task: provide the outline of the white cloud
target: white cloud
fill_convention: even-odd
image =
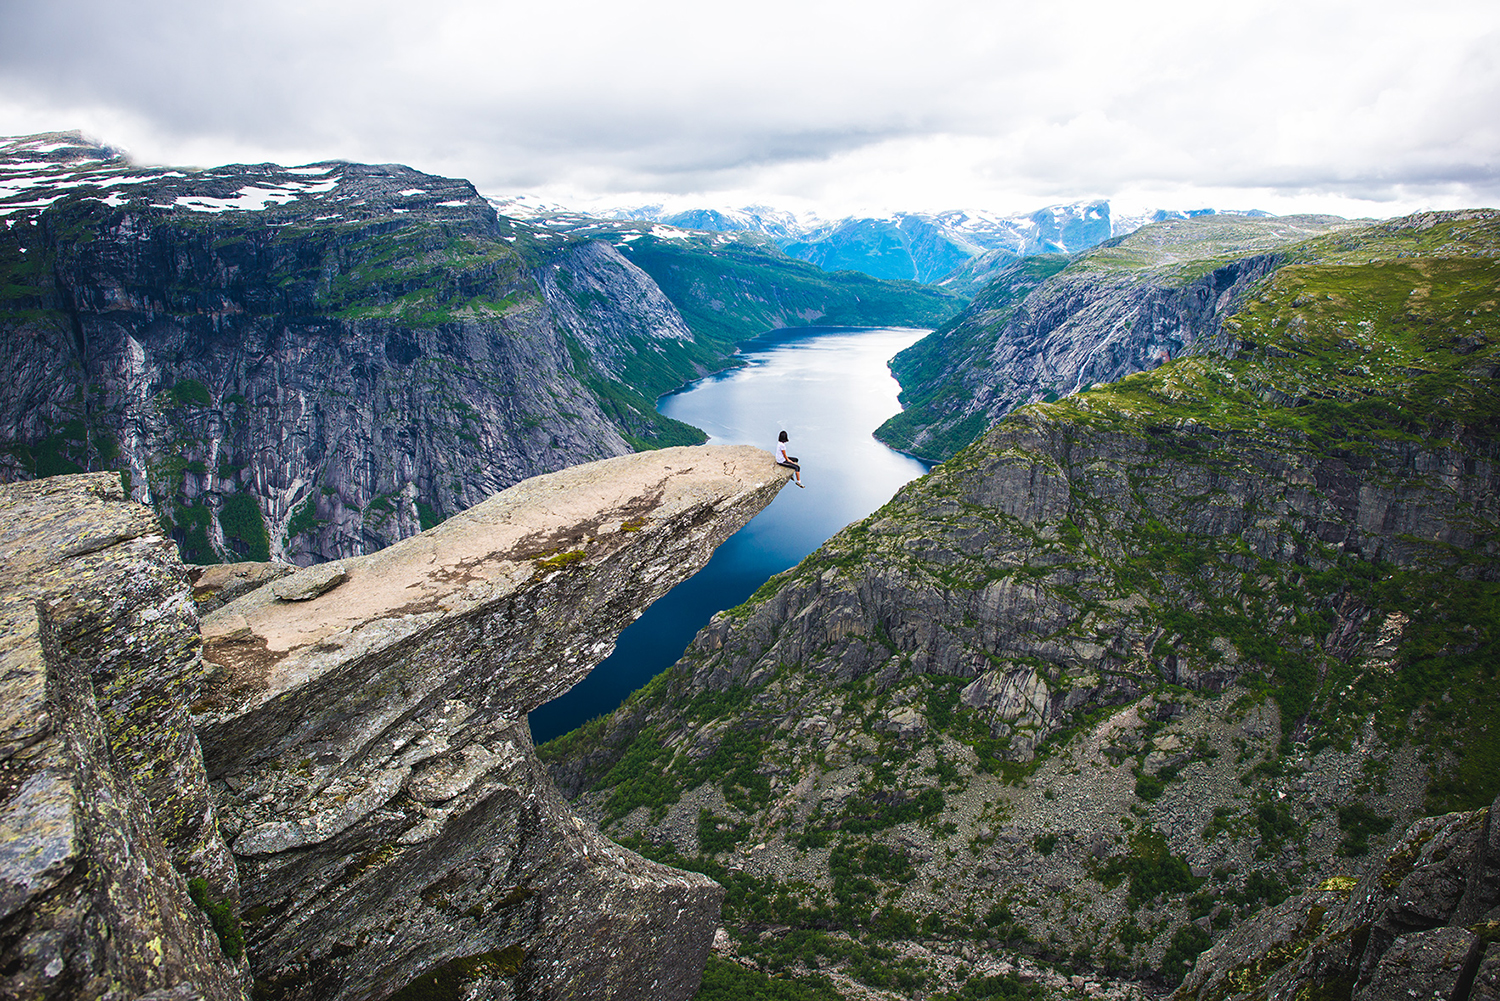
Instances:
[[[7,13],[7,44],[0,60],[0,131],[11,133],[80,127],[156,162],[309,161],[332,158],[404,162],[424,170],[469,178],[489,193],[533,190],[564,201],[691,193],[712,201],[806,202],[835,212],[973,206],[1007,211],[1092,195],[1238,207],[1329,206],[1387,215],[1417,207],[1500,203],[1500,6],[1489,0],[1430,0],[1422,5],[1328,0],[1231,5],[1178,2],[845,2],[773,0],[741,6],[670,0],[565,0],[548,4],[454,0],[418,8],[390,0],[205,4],[190,0],[55,0]]]

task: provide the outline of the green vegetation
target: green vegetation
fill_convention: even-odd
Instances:
[[[1211,936],[1193,923],[1179,927],[1174,934],[1163,957],[1160,967],[1161,974],[1168,984],[1174,986],[1180,984],[1193,967],[1198,956],[1212,944]]]
[[[439,513],[432,507],[418,498],[416,503],[421,529],[425,531],[442,523],[447,518]]]
[[[470,224],[411,219],[396,228],[376,225],[355,234],[307,227],[295,235],[311,250],[271,277],[279,286],[308,294],[316,307],[344,320],[386,319],[398,321],[408,333],[387,342],[387,357],[398,364],[408,364],[423,354],[422,338],[414,333],[452,323],[504,319],[509,313],[537,302],[537,293],[528,276],[525,256],[507,243],[470,231]],[[338,262],[333,270],[321,266],[325,261]]]
[[[827,979],[821,976],[772,979],[762,972],[710,955],[707,962],[699,991],[694,996],[695,1001],[841,1001],[841,996]]]
[[[620,248],[638,266],[649,274],[677,308],[696,337],[731,344],[757,336],[771,328],[812,324],[827,325],[934,327],[958,312],[965,300],[941,289],[908,281],[885,281],[852,271],[826,272],[813,265],[788,257],[770,244],[747,239],[724,240],[713,237],[670,240],[645,235]]]
[[[237,959],[244,953],[244,936],[239,917],[228,899],[214,900],[208,881],[200,876],[188,879],[187,887],[191,900],[208,918],[225,956],[233,960]]]
[[[614,790],[604,804],[607,825],[641,806],[649,807],[654,820],[659,820],[684,791],[711,780],[719,784],[728,802],[743,812],[763,808],[770,799],[769,778],[758,770],[763,746],[763,740],[749,731],[727,732],[712,752],[697,761],[690,755],[676,753],[661,743],[654,730],[648,729],[637,734],[599,784],[597,788]],[[556,755],[560,747],[543,745],[549,756]]]
[[[971,976],[958,992],[931,994],[929,1001],[1040,1001],[1047,996],[1045,989],[1037,983],[1024,981],[1014,974]]]
[[[208,407],[212,405],[212,398],[208,389],[203,383],[192,379],[179,379],[168,392],[168,397],[174,405],[189,405],[201,407]]]
[[[557,553],[546,557],[540,557],[535,560],[534,564],[538,570],[544,573],[564,569],[573,568],[586,561],[587,555],[582,549]]]
[[[187,505],[175,503],[172,509],[173,513],[170,519],[163,518],[164,526],[178,543],[180,555],[184,563],[198,565],[218,564],[222,560],[208,538],[208,531],[212,518],[212,512],[204,501],[200,498]]]
[[[657,397],[694,378],[703,368],[719,368],[732,349],[730,345],[667,342],[667,346],[648,347],[638,337],[631,345],[639,352],[625,365],[625,375],[601,372],[584,348],[574,339],[568,337],[567,342],[576,373],[595,398],[604,414],[622,429],[622,434],[636,451],[704,443],[706,436],[700,429],[657,413],[655,403]]]
[[[750,829],[750,823],[734,823],[716,815],[706,809],[700,809],[697,825],[697,837],[701,851],[711,855],[733,850],[743,841]]]
[[[247,560],[265,562],[270,560],[269,538],[264,521],[254,497],[248,493],[234,493],[226,499],[219,513],[219,522],[226,538],[238,551]]]
[[[525,951],[520,946],[512,945],[502,949],[471,956],[457,958],[427,972],[390,996],[390,1001],[459,1001],[468,995],[465,989],[480,978],[513,977],[520,972],[527,958]]]
[[[1134,832],[1129,839],[1129,850],[1125,855],[1112,858],[1099,871],[1099,878],[1106,887],[1116,886],[1124,879],[1129,879],[1128,904],[1132,910],[1167,893],[1185,893],[1195,891],[1203,881],[1192,876],[1190,868],[1185,860],[1172,854],[1164,836],[1152,829],[1146,828]]]
[[[647,730],[637,735],[600,783],[600,788],[610,788],[614,790],[605,803],[605,824],[611,823],[640,806],[649,806],[653,821],[665,816],[666,809],[680,798],[681,788],[678,782],[668,775],[667,768],[675,756],[674,752],[663,746],[653,731]]]
[[[326,520],[318,518],[317,514],[316,499],[310,495],[295,509],[287,524],[286,537],[288,541],[300,535],[310,533],[316,530],[319,525],[326,524]]]
[[[1392,819],[1377,814],[1362,802],[1356,802],[1338,807],[1337,812],[1339,827],[1345,833],[1338,850],[1340,855],[1357,856],[1368,854],[1369,849],[1369,838],[1387,833],[1392,828]]]

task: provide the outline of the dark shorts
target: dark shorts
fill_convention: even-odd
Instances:
[[[790,461],[786,462],[779,462],[776,464],[796,471],[800,471],[800,465],[795,462]]]

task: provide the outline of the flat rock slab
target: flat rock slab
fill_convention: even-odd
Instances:
[[[697,507],[726,507],[782,478],[769,453],[751,446],[697,446],[666,449],[593,462],[526,480],[424,532],[378,552],[339,561],[345,575],[340,585],[304,600],[284,600],[281,589],[318,568],[310,568],[248,594],[202,618],[205,660],[233,674],[232,687],[244,696],[251,689],[259,691],[228,711],[258,703],[346,662],[353,649],[394,644],[409,636],[411,628],[436,629],[441,619],[468,613],[515,593],[535,577],[606,556],[652,533],[643,530]]]
[[[249,593],[202,619],[204,658],[215,671],[193,716],[209,773],[221,792],[219,826],[238,858],[242,908],[278,915],[246,932],[257,977],[277,984],[285,1001],[347,1001],[386,996],[448,964],[506,948],[524,956],[525,997],[648,997],[679,1001],[693,992],[716,927],[722,889],[705,877],[666,869],[614,846],[568,809],[532,748],[525,714],[576,684],[613,648],[617,634],[655,600],[707,563],[715,548],[770,503],[787,482],[768,453],[749,447],[687,447],[608,459],[527,480],[428,531],[371,555],[342,560],[343,582],[303,601],[282,600],[312,574],[307,569]]]

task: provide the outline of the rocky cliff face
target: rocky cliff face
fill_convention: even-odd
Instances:
[[[717,925],[721,888],[699,874],[674,871],[616,846],[571,813],[532,754],[525,714],[584,677],[641,608],[705,564],[714,548],[762,508],[784,484],[768,454],[752,448],[676,448],[608,460],[525,481],[431,530],[376,553],[285,574],[207,614],[199,627],[185,572],[146,509],[126,502],[113,473],[4,486],[8,599],[5,853],[0,856],[0,935],[7,997],[125,999],[173,989],[172,997],[243,998],[253,973],[257,998],[385,998],[407,986],[495,998],[690,997]]]
[[[1425,819],[1413,825],[1398,845],[1369,865],[1361,878],[1332,879],[1249,920],[1206,952],[1174,997],[1180,1001],[1337,997],[1360,1001],[1417,997],[1483,1001],[1500,996],[1500,827],[1496,824],[1500,800],[1486,809]]]
[[[1201,950],[1258,909],[1355,866],[1425,813],[1485,806],[1497,793],[1494,599],[1500,584],[1500,459],[1494,381],[1500,216],[1472,213],[1424,216],[1312,241],[1290,262],[1235,293],[1241,305],[1219,322],[1224,351],[1187,356],[1114,384],[1024,409],[704,630],[680,663],[613,716],[543,749],[564,789],[638,850],[732,880],[740,892],[725,912],[738,952],[774,969],[840,969],[876,985],[955,989],[967,976],[1000,976],[995,949],[1039,953],[1080,968],[1177,982]],[[773,942],[759,933],[774,925],[792,929]]]
[[[892,361],[892,372],[902,384],[904,410],[877,430],[877,437],[895,447],[933,461],[947,459],[1015,407],[1041,400],[1051,400],[1158,365],[1185,352],[1224,352],[1219,323],[1239,307],[1245,290],[1285,261],[1274,251],[1318,233],[1353,225],[1330,217],[1245,218],[1209,217],[1160,223],[1115,240],[1074,260],[1053,256],[1015,261],[979,292],[963,314]]]
[[[654,396],[723,361],[731,347],[695,347],[680,317],[645,275],[607,246],[542,247],[526,228],[499,218],[468,184],[399,167],[333,163],[290,169],[261,164],[190,172],[137,168],[73,136],[13,141],[1,150],[7,171],[0,253],[5,273],[0,329],[4,331],[3,475],[10,479],[86,469],[120,468],[133,497],[158,508],[190,561],[278,557],[305,564],[368,552],[406,537],[527,476],[643,447],[702,441],[702,434],[654,414]],[[621,381],[637,356],[670,375],[660,386]]]

